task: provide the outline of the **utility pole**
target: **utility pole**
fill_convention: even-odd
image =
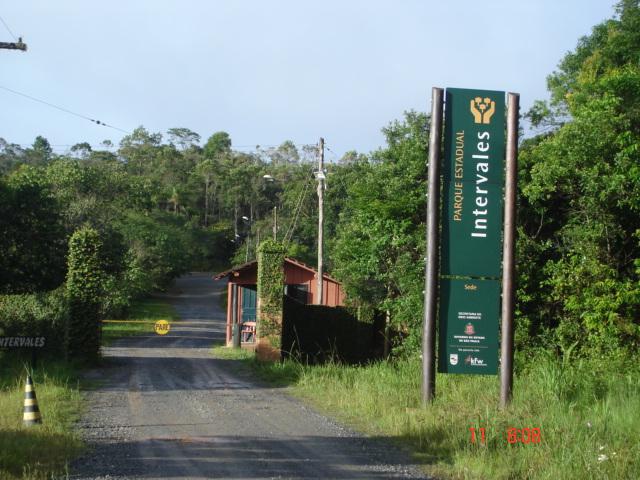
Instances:
[[[21,37],[19,37],[17,42],[13,43],[14,42],[0,42],[0,49],[5,49],[16,50],[27,51],[27,45],[23,42]]]
[[[317,299],[316,304],[321,305],[323,304],[323,205],[325,185],[324,160],[324,139],[321,137],[319,141],[318,152],[318,170],[316,173],[316,178],[318,181],[317,193],[318,197],[318,207],[319,211],[318,216],[318,255],[317,278]]]
[[[210,177],[208,173],[205,177],[205,207],[204,226],[208,228],[208,223],[209,201],[209,187]]]
[[[273,209],[273,240],[276,241],[277,239],[277,228],[278,230],[277,221],[277,206],[274,206]]]

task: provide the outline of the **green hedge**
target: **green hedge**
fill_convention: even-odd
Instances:
[[[258,311],[257,325],[259,338],[270,338],[274,348],[280,348],[280,334],[281,328],[280,324],[282,312],[282,296],[284,289],[284,247],[279,243],[272,240],[264,240],[258,248],[257,296],[261,305]]]
[[[68,355],[75,357],[81,357],[88,360],[94,360],[98,358],[100,349],[100,338],[101,328],[99,320],[99,314],[101,303],[101,296],[104,283],[104,273],[101,267],[100,252],[103,244],[97,231],[89,227],[82,227],[73,234],[69,242],[68,268],[66,285],[70,311],[66,341]]]
[[[31,294],[8,295],[0,296],[0,336],[11,337],[19,336],[36,337],[45,337],[45,345],[42,350],[55,353],[65,353],[65,333],[67,328],[69,308],[63,287],[53,291]]]

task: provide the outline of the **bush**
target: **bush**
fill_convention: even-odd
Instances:
[[[123,220],[122,218],[119,228],[130,247],[130,252],[136,257],[139,267],[143,269],[146,275],[137,277],[145,282],[144,291],[149,292],[155,289],[165,289],[173,278],[189,270],[193,255],[188,230],[182,225],[177,224],[171,216],[163,213],[159,213],[149,216],[129,211]]]
[[[100,341],[100,331],[99,314],[104,281],[104,273],[101,268],[100,253],[102,245],[98,232],[90,227],[82,227],[73,234],[69,242],[68,270],[66,282],[70,311],[66,340],[68,354],[90,360],[96,359],[99,355]]]
[[[63,353],[65,344],[65,333],[67,326],[69,310],[63,287],[53,291],[30,294],[10,295],[0,296],[0,335],[14,337],[14,336],[45,337],[44,351],[56,353]]]

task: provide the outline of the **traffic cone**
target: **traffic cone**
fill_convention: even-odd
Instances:
[[[42,421],[32,380],[30,375],[28,374],[25,389],[24,409],[23,420],[24,425],[28,426],[42,423]]]

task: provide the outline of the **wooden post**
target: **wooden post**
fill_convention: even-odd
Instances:
[[[515,297],[515,250],[517,191],[518,124],[519,114],[519,94],[509,93],[508,97],[506,161],[504,230],[503,259],[502,300],[501,323],[501,362],[500,373],[501,381],[500,404],[501,408],[505,408],[510,402],[512,398],[513,382],[514,330],[513,322]]]
[[[422,385],[422,401],[426,404],[432,401],[435,396],[435,353],[436,321],[438,297],[439,233],[440,187],[440,163],[443,111],[443,89],[434,87],[432,91],[432,102],[428,160],[427,227],[426,237],[427,247],[427,253],[425,275],[424,312],[422,353],[423,380]]]
[[[233,302],[232,297],[233,299],[233,284],[229,282],[227,286],[227,313],[226,336],[226,345],[228,346],[232,338],[233,318],[233,312],[232,308]]]
[[[274,206],[273,209],[273,240],[276,241],[277,239],[277,228],[278,230],[277,221],[277,206]]]
[[[237,339],[232,337],[233,347],[238,349],[241,345],[239,328],[240,323],[238,317],[238,284],[234,283],[232,284],[232,333],[237,327],[238,331]]]
[[[317,293],[316,304],[322,305],[324,296],[323,287],[323,208],[324,186],[324,139],[321,137],[319,141],[318,164],[318,170],[317,175],[318,185],[317,189],[318,201],[318,254],[317,277]]]

